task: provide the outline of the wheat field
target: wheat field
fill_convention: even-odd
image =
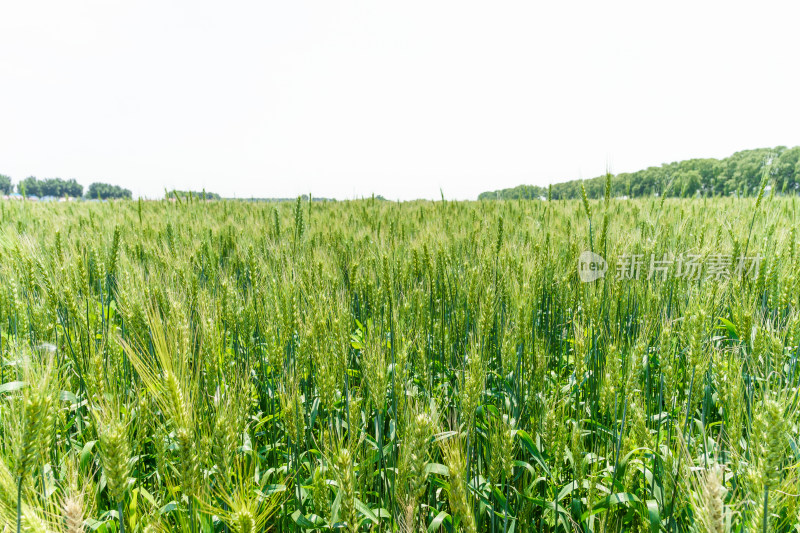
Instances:
[[[391,532],[800,532],[800,446],[797,408],[800,274],[797,198],[764,195],[757,198],[673,199],[474,202],[390,202],[373,199],[339,202],[134,201],[48,204],[0,201],[0,418],[0,529],[5,532],[219,532],[294,531]],[[606,259],[608,271],[596,281],[581,282],[578,257],[587,250]],[[685,275],[689,256],[706,271]],[[737,258],[760,257],[742,270]]]

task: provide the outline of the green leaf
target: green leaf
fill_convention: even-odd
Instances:
[[[517,436],[519,437],[523,445],[532,456],[535,462],[549,475],[550,473],[549,469],[530,435],[522,429],[516,431]]]
[[[105,526],[105,522],[99,521],[95,519],[89,518],[88,518],[84,521],[84,525],[86,525],[90,530],[94,531],[98,531],[101,527]]]
[[[12,382],[8,382],[0,385],[0,393],[14,392],[22,388],[28,384],[23,381],[14,381]]]
[[[73,393],[69,391],[61,391],[60,394],[60,400],[64,402],[68,402],[73,404],[78,403],[78,399],[76,395]]]
[[[451,519],[450,515],[444,511],[440,511],[437,516],[433,519],[427,529],[428,533],[431,533],[441,528],[446,519]]]
[[[366,505],[357,498],[355,498],[355,505],[356,509],[366,516],[370,521],[376,524],[379,522],[379,518],[375,515],[373,511],[369,509]]]
[[[91,461],[93,448],[96,443],[97,442],[93,440],[86,443],[82,449],[80,456],[80,466],[81,470],[85,470],[90,461]]]
[[[162,515],[170,513],[178,507],[176,502],[175,501],[171,501],[162,507],[158,512]]]
[[[563,487],[559,493],[558,498],[559,501],[565,498],[566,496],[579,488],[579,483],[576,481],[572,481]]]
[[[295,523],[304,528],[308,529],[312,529],[316,527],[316,525],[303,515],[300,510],[296,510],[291,516]]]
[[[426,473],[431,474],[435,474],[444,476],[449,477],[449,470],[445,465],[437,463],[428,463],[425,468]]]
[[[724,318],[719,317],[720,322],[724,325],[728,332],[730,338],[738,340],[739,336],[737,332],[736,327],[732,322]]]
[[[286,491],[287,488],[285,484],[269,484],[264,486],[260,493],[266,496],[270,496],[276,493],[282,492]]]
[[[641,504],[641,500],[635,495],[631,493],[616,493],[608,496],[595,504],[592,510],[583,514],[584,519],[591,515],[601,512],[613,506],[618,505]]]
[[[655,500],[646,500],[646,507],[648,515],[648,519],[650,524],[651,533],[658,533],[660,526],[660,513],[657,501]]]
[[[495,498],[500,504],[501,508],[507,508],[507,501],[504,495],[497,486],[492,486],[491,491]]]
[[[157,505],[155,499],[149,491],[142,487],[139,487],[139,491],[140,493],[151,505],[155,507]]]

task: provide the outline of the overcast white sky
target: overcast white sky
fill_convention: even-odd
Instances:
[[[800,5],[796,2],[662,2],[364,1],[76,1],[0,0],[0,172],[18,181],[28,176],[74,178],[85,185],[97,180],[123,185],[138,195],[160,197],[165,189],[206,189],[226,196],[287,197],[309,192],[317,196],[348,198],[380,194],[392,199],[439,198],[471,199],[484,190],[597,176],[609,165],[617,173],[692,157],[723,157],[745,148],[800,145]]]

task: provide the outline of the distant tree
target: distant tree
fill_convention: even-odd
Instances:
[[[71,179],[66,182],[64,186],[66,195],[72,197],[81,197],[83,194],[83,186],[77,183],[75,179]]]
[[[790,189],[794,189],[800,177],[797,172],[798,164],[800,164],[800,146],[794,148],[785,150],[773,163],[772,170],[776,185],[778,189],[784,191]]]
[[[120,187],[120,186],[97,182],[94,182],[88,188],[86,194],[86,198],[91,199],[131,199],[132,195],[131,190]]]
[[[77,183],[76,179],[65,180],[58,178],[51,178],[40,181],[41,196],[51,196],[60,197],[64,196],[75,197],[79,197],[83,195],[83,186]]]
[[[17,191],[24,196],[28,197],[31,196],[42,196],[41,183],[37,178],[33,176],[29,176],[17,184]]]
[[[213,200],[217,200],[221,199],[220,195],[216,193],[204,191],[184,191],[175,190],[171,191],[166,191],[166,199],[173,198],[186,198],[193,197],[199,199]]]
[[[11,178],[5,175],[0,174],[0,193],[5,194],[10,194],[12,190],[12,185]]]
[[[35,177],[30,176],[17,185],[18,192],[27,196],[54,196],[59,197],[63,196],[80,197],[83,192],[83,186],[78,183],[75,179],[65,180],[58,178],[52,178],[40,180]]]
[[[696,192],[700,189],[700,185],[702,177],[699,172],[695,170],[691,170],[681,176],[681,197],[689,197],[694,196]]]
[[[776,191],[785,191],[791,195],[800,189],[800,147],[789,148],[779,147],[739,151],[724,159],[693,159],[665,164],[659,167],[652,167],[634,172],[616,175],[612,179],[612,194],[616,196],[626,194],[630,197],[650,196],[657,193],[669,196],[693,196],[698,193],[709,196],[733,194],[751,196],[758,193],[765,163],[771,165],[770,171]],[[478,197],[482,200],[528,198],[544,196],[537,187],[522,185],[514,188],[484,192]],[[552,199],[575,199],[580,197],[581,192],[579,179],[552,184]],[[604,191],[604,175],[583,182],[588,197],[601,198]]]

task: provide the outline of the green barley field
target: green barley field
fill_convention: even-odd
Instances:
[[[4,532],[462,532],[800,532],[799,297],[798,198],[769,195],[755,198],[602,200],[580,201],[389,202],[375,199],[341,202],[134,201],[46,204],[0,201],[0,432],[0,529]],[[586,250],[605,259],[579,268],[579,259]]]

